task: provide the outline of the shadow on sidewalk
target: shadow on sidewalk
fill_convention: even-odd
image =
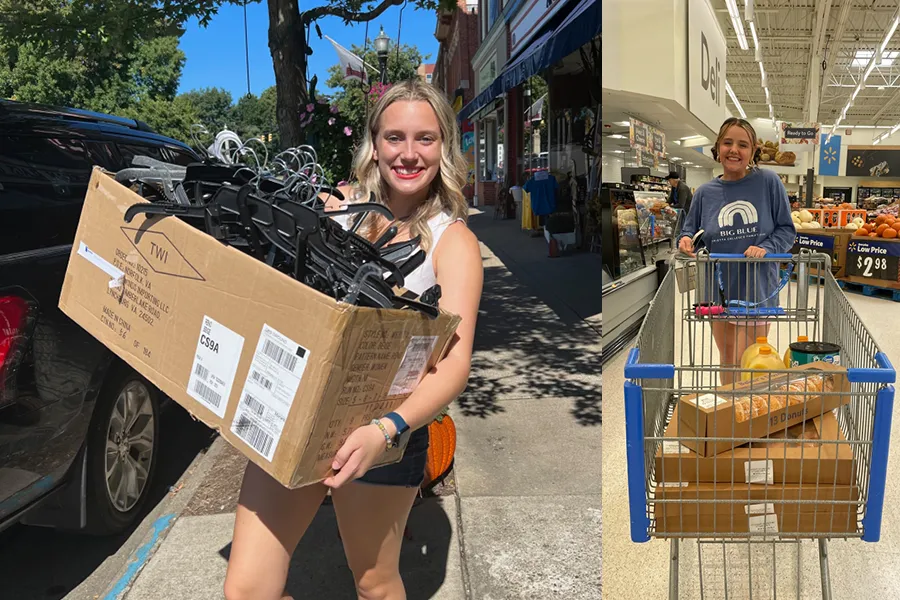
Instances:
[[[565,324],[504,267],[486,267],[484,289],[476,335],[472,367],[468,388],[458,402],[463,415],[485,417],[504,411],[498,400],[505,398],[564,398],[573,400],[572,415],[579,424],[587,426],[601,424],[600,353],[599,336],[593,335],[593,329]]]
[[[340,539],[334,511],[332,505],[322,505],[293,555],[287,582],[286,592],[298,600],[305,598],[347,599],[356,597],[352,574],[348,566]],[[408,525],[408,534],[401,549],[400,570],[409,600],[427,600],[434,597],[446,580],[452,535],[452,526],[439,498],[429,498],[415,505],[410,514]],[[227,561],[230,555],[231,543],[218,552]],[[452,573],[450,578],[458,578],[458,573]]]

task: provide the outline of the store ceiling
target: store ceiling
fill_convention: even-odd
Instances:
[[[816,105],[809,86],[815,82],[815,69],[819,72],[819,96],[817,121],[825,125],[834,124],[851,98],[875,51],[881,46],[898,13],[898,0],[753,0],[755,26],[776,120],[798,121],[811,119],[810,111]],[[745,0],[734,0],[747,41],[748,49],[742,50],[725,0],[710,0],[726,36],[727,46],[727,80],[749,118],[770,118],[749,23],[745,18]],[[881,62],[877,63],[840,125],[895,125],[900,123],[900,29],[888,41]],[[729,97],[727,106],[736,116],[739,112]]]

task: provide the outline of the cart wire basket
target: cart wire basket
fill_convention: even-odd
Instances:
[[[691,258],[677,256],[653,299],[625,367],[625,402],[628,488],[633,542],[646,542],[656,537],[671,540],[669,598],[679,598],[679,540],[690,539],[697,541],[701,599],[705,599],[713,586],[703,578],[703,563],[724,563],[736,544],[747,558],[742,577],[723,577],[724,598],[753,598],[754,557],[769,557],[768,565],[756,569],[778,587],[778,576],[798,578],[788,584],[800,599],[800,541],[817,541],[822,598],[831,600],[827,540],[855,538],[876,543],[880,535],[896,372],[846,298],[831,273],[830,255],[805,251],[753,259],[738,255],[708,254],[704,249]],[[813,365],[782,360],[783,351],[799,338],[837,345],[839,349]],[[742,349],[754,343],[770,346],[762,363],[744,360]],[[796,559],[776,558],[787,548],[796,548]]]

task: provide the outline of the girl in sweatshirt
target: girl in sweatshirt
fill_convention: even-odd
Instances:
[[[742,254],[749,258],[761,258],[768,254],[789,252],[794,243],[796,233],[790,214],[790,205],[784,185],[774,172],[757,168],[758,153],[756,132],[746,120],[730,117],[721,127],[712,152],[715,159],[723,165],[724,174],[700,186],[696,191],[679,240],[679,250],[694,255],[692,239],[698,231],[703,230],[702,240],[711,253]],[[779,286],[778,263],[745,264],[721,262],[717,267],[716,279],[709,281],[715,288],[721,285],[727,300],[739,300],[762,306],[776,306],[778,297],[767,299]],[[769,324],[764,321],[713,321],[713,334],[723,367],[737,367],[744,351],[759,336],[768,336]],[[733,383],[734,372],[721,371],[720,376],[723,385]],[[718,301],[717,295],[700,301]]]

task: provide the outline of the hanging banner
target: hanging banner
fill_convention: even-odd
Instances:
[[[860,146],[848,146],[847,156],[846,176],[877,177],[895,178],[900,177],[900,147]]]
[[[652,168],[656,168],[659,164],[658,157],[654,154],[636,146],[635,150],[636,158],[636,162],[639,166]]]
[[[834,135],[830,142],[826,143],[827,136],[823,134],[821,137],[821,141],[819,157],[819,170],[818,174],[824,176],[838,176],[839,172],[842,136],[838,135]]]
[[[362,59],[351,52],[336,42],[328,36],[324,36],[333,46],[338,55],[344,80],[355,80],[364,83],[368,83],[368,77],[365,67],[367,66]]]
[[[630,118],[630,126],[629,137],[631,147],[644,153],[652,154],[659,158],[666,158],[665,139],[665,133],[634,118]]]
[[[796,123],[780,122],[780,145],[783,149],[787,149],[799,152],[811,152],[815,150],[819,140],[819,133],[820,125],[817,123]]]

